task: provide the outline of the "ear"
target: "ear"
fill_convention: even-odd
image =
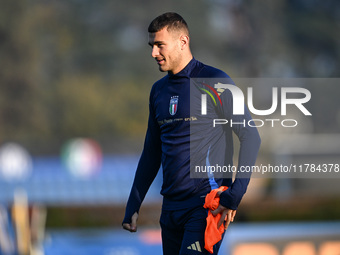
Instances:
[[[185,35],[181,35],[180,38],[180,42],[181,50],[183,50],[188,47],[189,47],[189,36]]]

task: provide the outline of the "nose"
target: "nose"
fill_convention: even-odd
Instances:
[[[155,44],[152,48],[152,53],[151,54],[153,58],[157,57],[159,54],[159,50],[157,46]]]

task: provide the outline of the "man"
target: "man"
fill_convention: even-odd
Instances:
[[[233,152],[232,137],[233,130],[239,138],[240,142],[239,166],[250,166],[255,164],[260,143],[260,139],[256,129],[240,125],[212,128],[211,123],[200,117],[200,108],[194,107],[191,99],[192,95],[200,96],[202,91],[208,90],[196,88],[190,81],[194,78],[218,78],[231,80],[227,74],[215,68],[205,65],[193,58],[189,44],[189,32],[187,24],[181,16],[175,13],[165,13],[154,19],[148,28],[149,36],[149,44],[152,49],[152,56],[156,61],[161,72],[168,72],[167,75],[154,84],[150,94],[148,127],[143,151],[136,172],[130,195],[127,204],[123,228],[131,232],[137,231],[137,222],[139,209],[143,200],[161,165],[163,170],[163,183],[161,192],[163,199],[161,219],[163,253],[167,255],[184,254],[209,254],[204,248],[204,234],[206,225],[207,209],[203,208],[205,196],[212,190],[222,185],[229,187],[226,191],[217,193],[220,197],[220,203],[217,209],[213,211],[213,215],[222,214],[221,220],[217,225],[225,224],[225,229],[234,219],[237,208],[247,188],[249,177],[244,178],[236,176],[235,181],[230,178],[214,178],[211,174],[205,178],[190,178],[190,169],[198,162],[214,163],[219,162],[231,165]],[[247,108],[244,115],[238,116],[232,115],[232,97],[230,91],[225,90],[220,93],[221,104],[216,108],[208,106],[209,116],[217,116],[240,122],[242,117],[247,123],[251,118]],[[194,129],[194,125],[205,128],[199,128],[198,137],[194,138],[190,135]],[[217,254],[221,241],[214,246],[214,254]],[[201,100],[196,100],[194,105],[198,104]],[[208,126],[209,132],[205,130]]]

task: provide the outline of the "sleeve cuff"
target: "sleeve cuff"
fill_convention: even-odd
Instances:
[[[229,189],[220,194],[220,204],[225,207],[233,210],[237,210],[239,204],[241,199],[233,199],[232,195],[230,193]]]

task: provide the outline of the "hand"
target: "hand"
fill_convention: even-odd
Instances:
[[[138,214],[136,211],[131,218],[131,222],[130,224],[128,223],[123,223],[123,227],[124,229],[129,231],[132,232],[136,232],[137,230],[137,226]]]
[[[221,218],[219,222],[218,223],[217,228],[219,229],[221,225],[222,225],[224,221],[226,221],[224,226],[226,231],[229,225],[231,221],[232,222],[233,222],[236,214],[236,210],[233,210],[225,207],[220,204],[216,210],[210,212],[215,216],[218,214],[221,214]],[[217,195],[218,196],[223,192],[218,192]]]

